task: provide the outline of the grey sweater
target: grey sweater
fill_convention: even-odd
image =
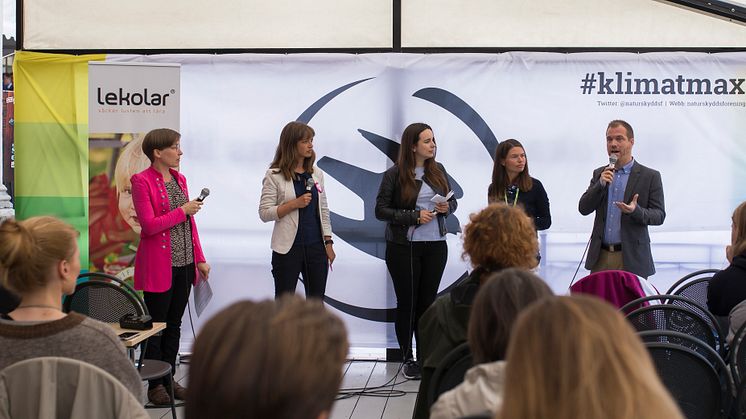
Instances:
[[[125,348],[109,325],[73,312],[61,319],[47,322],[31,322],[0,319],[0,371],[12,364],[30,358],[46,356],[73,358],[99,367],[113,375],[129,389],[137,400],[143,401],[143,383],[134,365],[127,357]]]

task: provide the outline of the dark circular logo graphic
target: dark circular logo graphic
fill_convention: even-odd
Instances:
[[[383,177],[383,172],[377,173],[368,171],[330,157],[326,156],[318,160],[318,166],[328,175],[332,177],[360,197],[364,203],[364,216],[362,220],[351,219],[331,211],[331,221],[336,235],[355,248],[381,260],[385,258],[385,223],[376,219],[374,213],[377,191]],[[445,110],[460,120],[472,131],[482,144],[486,152],[493,158],[498,142],[491,129],[480,115],[469,105],[453,93],[437,87],[428,87],[417,90],[411,96],[426,101]],[[331,306],[354,317],[379,322],[393,322],[395,308],[378,309],[351,305],[325,295],[324,301]],[[333,90],[320,98],[307,108],[296,120],[309,124],[314,116],[336,97],[349,89],[375,78],[366,78],[349,83]],[[361,137],[387,156],[392,163],[396,161],[399,151],[399,143],[383,136],[360,129],[357,129]],[[448,231],[459,231],[459,219],[455,215],[447,218]],[[463,196],[463,190],[456,180],[448,176],[457,200]],[[449,287],[443,290],[440,294],[449,292],[451,288],[467,275],[465,271],[460,277],[453,281]]]

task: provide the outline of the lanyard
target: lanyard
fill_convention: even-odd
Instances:
[[[515,207],[520,191],[520,189],[516,189],[516,192],[515,197],[514,197],[512,206]],[[508,204],[507,194],[507,190],[506,193],[504,196],[505,203]]]

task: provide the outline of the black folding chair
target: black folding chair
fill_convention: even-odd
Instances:
[[[456,387],[463,381],[466,371],[473,366],[473,361],[471,352],[468,343],[462,343],[446,355],[435,370],[428,391],[428,406],[431,406],[441,394]]]
[[[665,294],[670,294],[681,295],[696,301],[705,307],[707,307],[707,288],[710,280],[716,272],[720,271],[717,269],[705,269],[696,271],[684,276],[673,284]]]
[[[686,347],[669,343],[656,343],[645,343],[661,380],[677,403],[681,410],[688,419],[705,419],[728,418],[733,400],[733,389],[731,381],[720,376],[710,362],[698,353]]]
[[[660,304],[637,309],[628,314],[626,317],[632,326],[639,332],[651,330],[668,330],[687,334],[696,338],[704,342],[717,351],[720,352],[722,345],[721,339],[717,331],[713,326],[694,311],[685,307],[666,304]]]
[[[105,323],[118,323],[123,316],[129,314],[139,315],[148,314],[147,307],[137,293],[125,283],[113,276],[117,281],[111,282],[107,280],[93,279],[79,283],[72,294],[66,297],[63,303],[63,312],[74,311]],[[142,380],[146,381],[161,378],[172,378],[172,369],[170,364],[161,360],[144,359],[144,355],[147,345],[146,339],[140,347],[140,356],[137,366]],[[170,389],[172,418],[176,419],[175,409],[176,405],[173,393],[173,380]],[[146,408],[161,407],[146,405]]]
[[[690,335],[678,332],[667,330],[650,330],[637,333],[644,343],[668,343],[682,346],[692,350],[707,359],[716,369],[719,375],[728,374],[728,369],[723,359],[718,352],[706,343]]]
[[[731,343],[731,348],[729,362],[734,380],[739,386],[746,381],[746,325],[744,323],[736,333]]]
[[[746,419],[746,381],[740,383],[737,390],[736,399],[734,407],[734,411],[732,417],[736,419]]]
[[[716,333],[716,348],[723,359],[727,358],[727,348],[725,344],[725,340],[726,332],[722,330],[720,323],[717,317],[707,310],[706,305],[702,305],[695,301],[680,295],[657,295],[642,297],[627,304],[619,310],[626,315],[639,308],[647,306],[651,303],[654,305],[663,304],[682,307],[691,310],[702,318]]]

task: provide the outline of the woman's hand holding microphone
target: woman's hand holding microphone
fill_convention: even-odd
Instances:
[[[181,208],[185,213],[188,216],[192,216],[196,214],[201,208],[204,202],[196,200],[189,201],[183,205],[182,204]]]

